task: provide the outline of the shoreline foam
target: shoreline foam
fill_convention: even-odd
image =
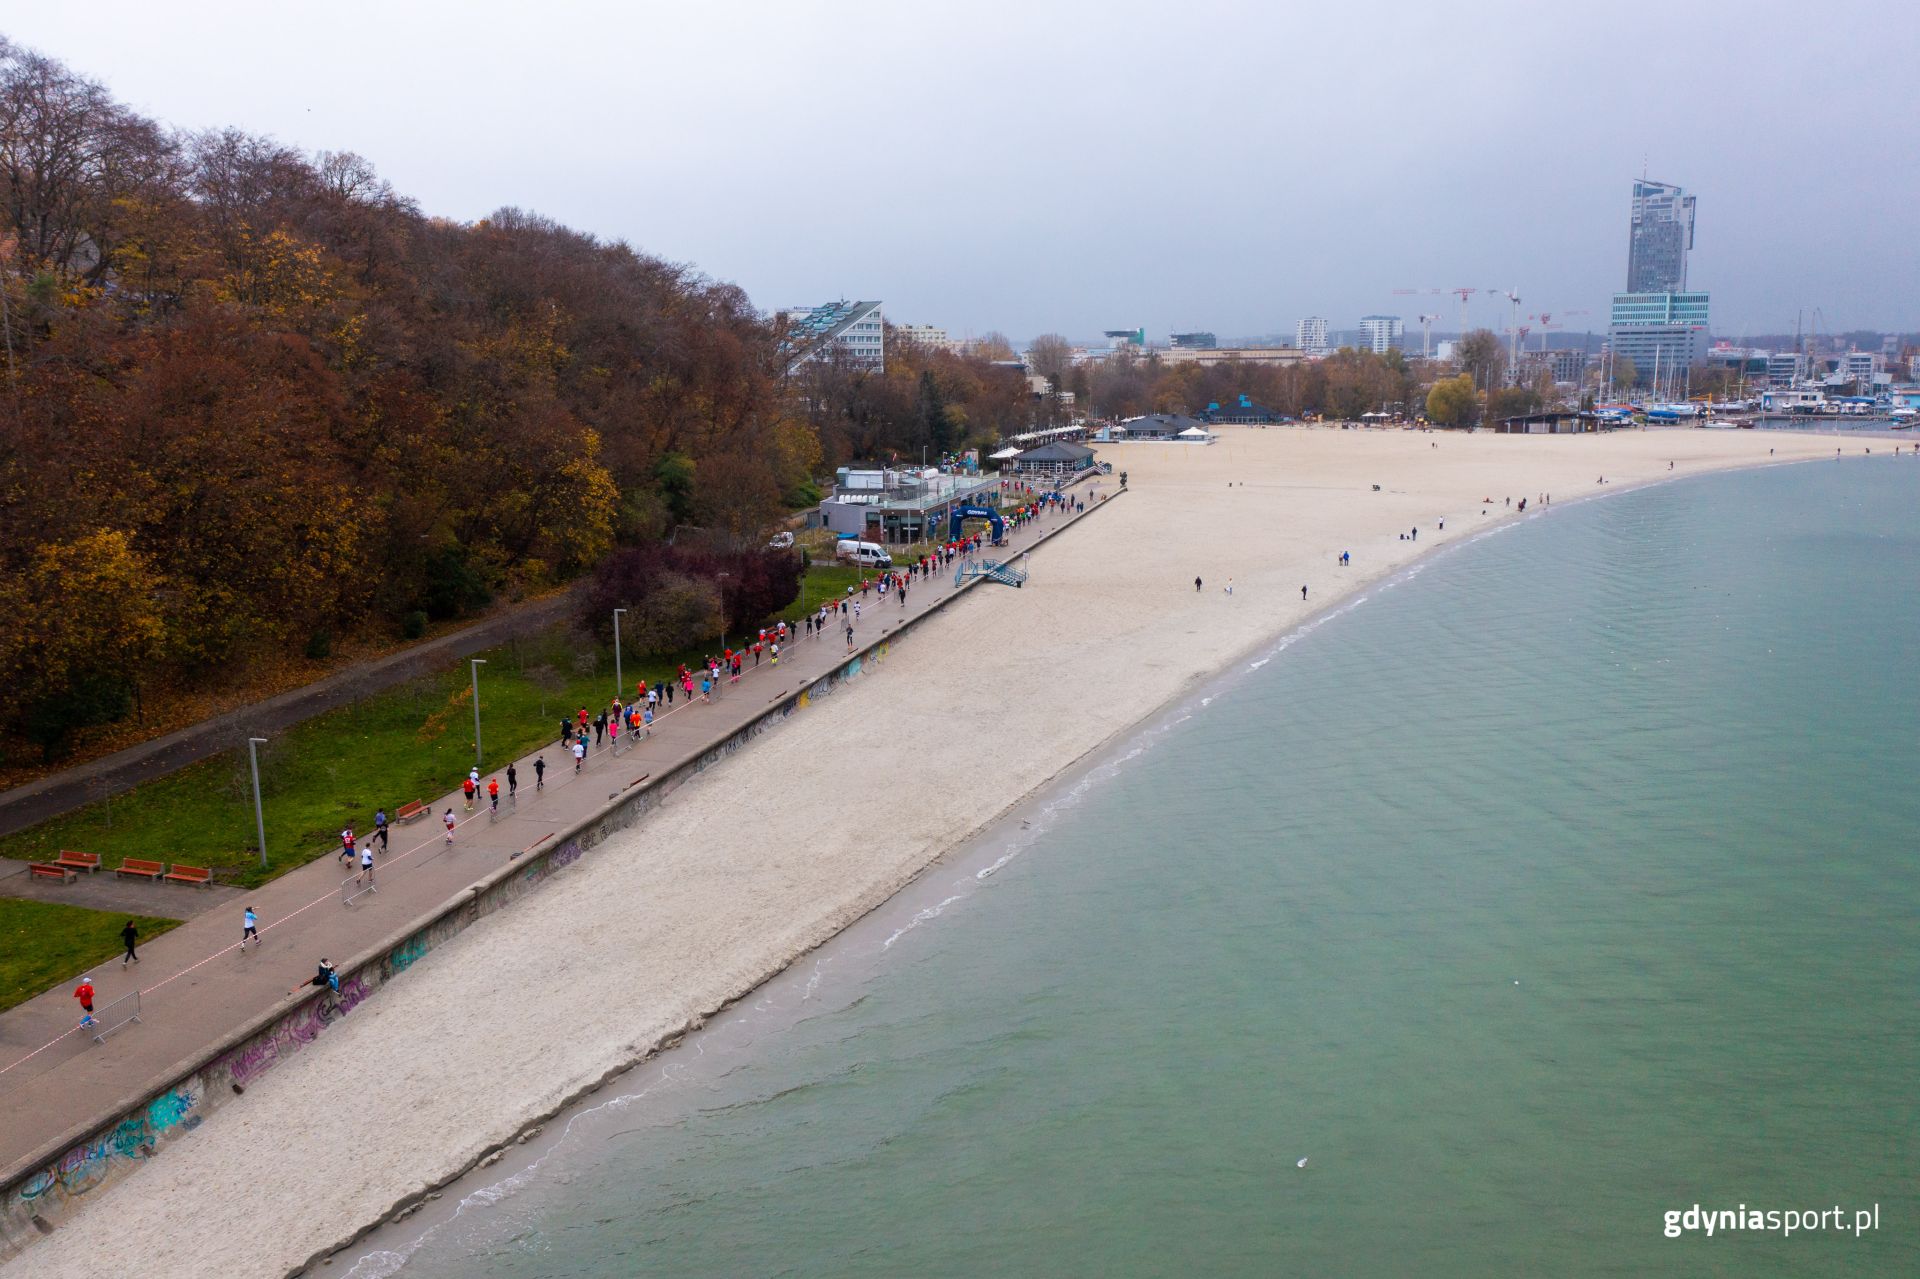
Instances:
[[[469,981],[465,990],[451,990],[446,987],[463,973],[439,972],[415,990],[396,995],[393,1007],[381,1010],[358,1026],[344,1026],[323,1048],[289,1064],[289,1070],[278,1073],[242,1103],[247,1112],[225,1117],[210,1128],[203,1143],[198,1136],[192,1148],[184,1148],[166,1164],[142,1169],[139,1182],[145,1190],[166,1189],[166,1182],[184,1179],[189,1185],[196,1169],[190,1166],[223,1159],[218,1147],[234,1141],[245,1145],[242,1133],[256,1122],[299,1122],[305,1113],[306,1131],[278,1132],[277,1139],[304,1139],[316,1147],[312,1154],[331,1155],[338,1162],[338,1141],[347,1137],[349,1152],[383,1155],[388,1183],[404,1178],[409,1184],[396,1200],[389,1191],[383,1201],[396,1207],[415,1202],[435,1188],[448,1183],[499,1144],[513,1140],[514,1132],[524,1132],[530,1124],[540,1124],[662,1050],[690,1026],[709,1022],[714,1012],[699,1013],[698,1002],[711,996],[671,989],[653,992],[666,1007],[655,1007],[655,1025],[614,1047],[610,1066],[607,1057],[601,1057],[602,1070],[581,1069],[587,1063],[575,1062],[568,1079],[543,1090],[536,1087],[513,1107],[503,1123],[496,1119],[479,1143],[469,1140],[463,1148],[434,1157],[395,1160],[393,1146],[405,1146],[406,1139],[419,1134],[417,1124],[411,1133],[404,1121],[425,1107],[411,1107],[391,1123],[383,1123],[370,1114],[362,1117],[353,1134],[325,1131],[329,1126],[314,1123],[311,1103],[302,1111],[302,1086],[327,1086],[329,1068],[351,1071],[398,1064],[409,1078],[420,1067],[431,1067],[419,1058],[432,1055],[432,1044],[422,1045],[419,1022],[409,1024],[408,1017],[427,1016],[435,1011],[417,1006],[440,1001],[443,1007],[451,994],[473,1000],[475,996],[483,1007],[487,996],[514,993],[485,983],[475,990]],[[1078,739],[1082,747],[1059,760],[1027,759],[1025,772],[1009,776],[1007,781],[1024,775],[1026,784],[1015,786],[1011,797],[996,805],[992,817],[969,824],[966,834],[956,839],[943,818],[937,818],[916,850],[888,860],[883,854],[856,860],[839,869],[847,874],[864,872],[864,883],[847,884],[843,879],[831,881],[841,889],[837,901],[814,903],[825,908],[796,924],[790,917],[793,910],[803,910],[806,902],[786,902],[787,909],[768,918],[764,913],[751,922],[771,927],[782,940],[744,948],[759,955],[758,967],[752,955],[737,952],[720,957],[734,959],[734,970],[725,984],[731,991],[716,1005],[708,1004],[717,1013],[765,986],[769,978],[785,971],[794,961],[891,900],[901,890],[941,863],[943,856],[967,843],[1116,739],[1152,720],[1169,704],[1192,692],[1193,687],[1233,672],[1265,646],[1275,653],[1285,648],[1289,635],[1323,623],[1356,605],[1379,584],[1416,567],[1439,550],[1464,543],[1470,535],[1465,529],[1443,540],[1429,542],[1417,553],[1402,558],[1386,554],[1378,571],[1350,580],[1334,598],[1310,611],[1276,609],[1271,591],[1284,579],[1276,577],[1273,566],[1246,561],[1244,554],[1232,561],[1243,584],[1258,583],[1269,592],[1265,611],[1257,612],[1257,632],[1223,652],[1213,652],[1200,669],[1168,669],[1158,685],[1142,680],[1148,686],[1161,688],[1145,716],[1121,713],[1121,718],[1107,717],[1104,730],[1090,740]],[[1739,441],[1701,440],[1699,436],[1636,435],[1618,437],[1439,437],[1449,450],[1492,455],[1503,448],[1506,455],[1495,458],[1509,469],[1551,470],[1550,484],[1577,483],[1571,465],[1584,471],[1596,460],[1609,469],[1629,466],[1633,481],[1609,486],[1603,492],[1588,492],[1589,497],[1626,491],[1639,484],[1742,465],[1763,465],[1770,461],[1804,460],[1830,456],[1824,451],[1830,437],[1811,438],[1787,457],[1761,457],[1754,446],[1726,447]],[[1044,610],[1051,607],[1054,621],[1088,615],[1074,613],[1073,590],[1093,586],[1102,597],[1126,593],[1126,574],[1165,546],[1084,546],[1091,534],[1063,543],[1062,550],[1082,549],[1079,581],[1071,570],[1059,582],[1063,598],[1048,604],[1032,604],[1033,592],[1018,601],[1011,596],[969,601],[961,615],[949,620],[945,629],[956,633],[942,637],[937,631],[903,646],[894,661],[905,666],[939,665],[930,649],[949,648],[947,656],[968,663],[985,663],[969,649],[968,640],[1004,641],[1004,635],[987,636],[997,626],[1023,620],[1017,610],[1018,603]],[[117,1249],[139,1247],[141,1237],[152,1243],[154,1231],[166,1228],[150,1218],[156,1203],[166,1202],[166,1195],[143,1194],[138,1201],[124,1193],[107,1202],[109,1206],[96,1206],[14,1263],[19,1273],[36,1273],[48,1267],[59,1268],[59,1256],[68,1246],[86,1247],[96,1264],[121,1256]],[[386,1220],[394,1208],[378,1208],[379,1191],[371,1197],[363,1192],[358,1203],[315,1204],[304,1192],[294,1192],[292,1205],[283,1213],[266,1214],[279,1219],[271,1233],[288,1251],[271,1263],[275,1267],[298,1266],[337,1251],[371,1228],[348,1225],[352,1233],[343,1238],[337,1234],[328,1242],[324,1228],[316,1231],[313,1221],[316,1207],[335,1213],[334,1220],[352,1212],[355,1222]],[[1339,455],[1350,463],[1356,451],[1371,455],[1383,451],[1401,453],[1395,461],[1416,479],[1424,478],[1418,463],[1424,457],[1425,435],[1410,439],[1370,436],[1368,433],[1248,433],[1228,437],[1241,451],[1265,453],[1282,461],[1297,460],[1291,454],[1346,450]],[[792,728],[716,770],[697,795],[694,788],[628,836],[636,844],[647,844],[656,826],[673,823],[676,815],[686,810],[717,806],[719,813],[695,816],[695,825],[716,817],[751,818],[737,811],[746,806],[746,796],[728,795],[725,784],[738,778],[741,770],[791,761],[775,760],[774,755],[791,755],[799,746]],[[1177,497],[1183,478],[1180,472],[1211,471],[1217,480],[1222,463],[1233,473],[1241,460],[1219,446],[1201,452],[1185,446],[1141,445],[1113,451],[1116,469],[1132,469],[1142,482],[1170,484],[1160,495]],[[938,683],[941,672],[890,672],[894,677],[841,697],[829,707],[834,721],[856,713],[906,718],[910,729],[916,715],[926,713],[930,707],[915,704],[929,701],[929,688]],[[466,951],[485,946],[491,953],[540,958],[541,937],[526,938],[529,923],[535,915],[545,915],[553,912],[541,907],[556,904],[561,896],[581,897],[582,887],[593,875],[584,875],[571,886],[556,885],[548,896],[523,904],[511,917],[502,917],[498,927],[476,931],[490,936],[474,936],[468,945],[449,949]],[[1162,643],[1180,643],[1173,631],[1190,610],[1175,606],[1174,600],[1186,600],[1177,578],[1171,590],[1162,576],[1152,580],[1159,584],[1148,589],[1155,598],[1148,602],[1156,612],[1135,629]],[[170,1273],[219,1272],[232,1264],[225,1257],[210,1255],[208,1246],[195,1247],[193,1241],[177,1241],[184,1249],[168,1248],[161,1255],[170,1260]],[[1715,445],[1700,465],[1675,473],[1645,469],[1672,451],[1677,454],[1680,443]],[[749,864],[738,869],[752,874],[771,875],[772,883],[755,886],[763,890],[778,888],[802,868],[787,863],[766,864],[765,859],[748,858]],[[1435,501],[1448,507],[1473,507],[1479,502],[1452,492],[1443,494],[1397,491],[1394,496],[1420,503],[1420,519]],[[1270,521],[1257,513],[1253,532],[1273,530],[1297,540],[1317,531],[1311,518],[1301,527],[1297,518]],[[1370,503],[1373,495],[1363,495],[1356,480],[1322,486],[1322,492]],[[1057,648],[1089,655],[1083,635],[1053,635]],[[966,698],[949,696],[939,709],[950,715],[965,716],[969,710]],[[1520,522],[1503,511],[1473,533],[1494,531]],[[1193,502],[1183,514],[1213,514],[1210,508],[1224,507],[1235,501]],[[1043,709],[1062,717],[1081,713],[1072,698]],[[536,990],[521,990],[521,1011],[531,1020],[539,1009],[525,1006],[542,995]],[[1177,549],[1183,555],[1205,554],[1209,548],[1195,544],[1190,533]],[[202,1235],[197,1242],[204,1246],[233,1233],[209,1222],[211,1239]],[[850,725],[826,723],[828,716],[819,716],[808,735],[827,734],[832,728]],[[1332,552],[1324,538],[1317,538],[1312,562],[1322,561]],[[706,932],[723,931],[726,925],[740,922],[730,919],[702,920]],[[410,1078],[394,1080],[389,1075],[386,1088],[410,1094]],[[356,1061],[356,1048],[384,1054],[379,1062]],[[437,963],[431,958],[427,962],[442,969],[472,955],[449,955]],[[1303,560],[1288,559],[1278,567],[1290,575],[1302,566]],[[1353,528],[1335,527],[1329,535],[1341,542],[1354,533]],[[1768,433],[1776,448],[1799,440],[1790,436]],[[1526,450],[1555,453],[1550,467],[1547,459],[1520,456]],[[883,764],[898,753],[888,752],[883,741],[874,759]],[[303,1249],[294,1237],[303,1234],[307,1240],[320,1243],[318,1250]],[[1464,493],[1503,476],[1476,477]],[[383,1144],[372,1151],[352,1138],[374,1138]],[[319,1186],[324,1190],[331,1182],[326,1178],[327,1166],[312,1169],[320,1175]],[[1210,588],[1198,607],[1213,607],[1217,601]],[[503,1054],[503,1061],[494,1064],[512,1070],[514,1054]],[[980,736],[965,741],[990,740],[991,718]],[[813,781],[833,785],[832,763],[825,778],[816,776]],[[256,1246],[249,1246],[244,1254],[263,1261]],[[522,1046],[518,1064],[533,1066]],[[797,837],[805,841],[811,833],[803,822]],[[1370,466],[1385,467],[1378,457],[1365,458]],[[1128,505],[1135,503],[1142,491],[1138,482]],[[891,778],[898,785],[913,786],[913,779]],[[1536,485],[1530,476],[1525,484],[1530,497]],[[355,1083],[345,1084],[345,1096],[353,1096]],[[242,1214],[258,1225],[259,1212]],[[153,1259],[153,1249],[142,1250],[149,1265]],[[634,871],[641,858],[628,862],[627,871]],[[1055,580],[1051,569],[1045,569],[1046,582]],[[909,681],[924,677],[929,683],[915,685]],[[1148,665],[1163,669],[1169,665],[1165,661]],[[563,992],[570,988],[564,980],[557,988]],[[601,879],[615,878],[612,872],[596,876]],[[1534,512],[1537,515],[1551,512],[1551,506]],[[677,1010],[681,1014],[677,1027],[673,1019]],[[761,830],[749,821],[746,830]],[[346,1197],[335,1189],[335,1201]],[[1215,453],[1228,453],[1227,457],[1208,457]],[[947,693],[956,692],[948,679]],[[133,1250],[124,1254],[129,1259],[137,1255]],[[570,906],[556,907],[563,915]],[[825,885],[806,885],[824,891]],[[737,934],[732,938],[736,943],[744,942]],[[876,698],[884,699],[881,705],[873,705]],[[1420,452],[1406,446],[1421,445]],[[1386,532],[1380,532],[1384,549]],[[695,872],[702,867],[682,867]],[[857,717],[851,727],[861,726]],[[798,881],[786,886],[800,888]],[[889,706],[885,702],[908,704]]]

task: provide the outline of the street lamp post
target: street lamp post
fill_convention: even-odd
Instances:
[[[478,666],[485,663],[487,659],[471,659],[475,738],[475,765],[476,769],[482,766],[483,760],[481,736],[480,705],[478,691]]]
[[[616,687],[615,694],[616,698],[620,697],[624,688],[621,659],[620,616],[627,610],[623,608],[614,608],[613,613],[614,639],[614,653],[616,669]]]
[[[267,853],[264,835],[264,824],[256,746],[266,743],[267,739],[250,737],[248,741],[256,817],[256,824],[260,864],[263,869],[267,867]]]

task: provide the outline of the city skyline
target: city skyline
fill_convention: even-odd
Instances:
[[[1518,4],[1461,12],[1276,13],[1216,2],[1181,11],[1111,4],[920,6],[901,11],[747,4],[725,18],[666,6],[576,5],[565,23],[528,27],[521,10],[500,3],[382,11],[380,40],[347,23],[293,26],[226,0],[208,4],[195,42],[169,41],[176,17],[113,0],[84,13],[51,5],[10,15],[4,34],[100,80],[132,107],[178,129],[239,127],[309,150],[355,150],[431,214],[468,221],[514,205],[739,285],[767,313],[801,299],[882,298],[892,319],[975,333],[1092,335],[1120,323],[1158,333],[1289,334],[1302,316],[1327,316],[1338,331],[1371,314],[1440,313],[1438,332],[1459,327],[1454,299],[1396,300],[1395,291],[1474,287],[1468,326],[1504,329],[1510,309],[1490,291],[1515,288],[1526,312],[1603,312],[1630,272],[1621,230],[1637,176],[1678,184],[1712,211],[1685,283],[1713,294],[1716,337],[1793,331],[1799,311],[1821,309],[1824,329],[1920,330],[1920,261],[1895,210],[1913,202],[1909,180],[1862,166],[1830,166],[1818,183],[1782,181],[1781,157],[1852,145],[1847,122],[1876,119],[1905,52],[1897,39],[1858,44],[1846,67],[1811,63],[1790,99],[1752,77],[1719,76],[1705,127],[1677,131],[1661,95],[1621,94],[1621,67],[1652,83],[1774,56],[1769,4],[1659,10],[1663,39],[1648,46],[1633,15],[1553,22]],[[1905,30],[1904,9],[1857,3],[1829,15],[1864,29]],[[1042,75],[1068,52],[1088,78]],[[1288,52],[1285,85],[1264,74],[1275,48]],[[846,111],[834,87],[868,105]]]

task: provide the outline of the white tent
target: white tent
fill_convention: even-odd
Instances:
[[[1199,426],[1189,428],[1178,433],[1176,438],[1193,442],[1211,442],[1215,436]]]
[[[988,460],[999,461],[1007,460],[1017,457],[1023,451],[1014,447],[1009,447],[988,455]]]

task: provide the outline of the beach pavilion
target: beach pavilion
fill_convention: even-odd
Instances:
[[[1013,474],[1026,478],[1044,478],[1066,483],[1095,467],[1094,451],[1085,445],[1064,441],[1055,441],[1020,453],[1012,461]]]

